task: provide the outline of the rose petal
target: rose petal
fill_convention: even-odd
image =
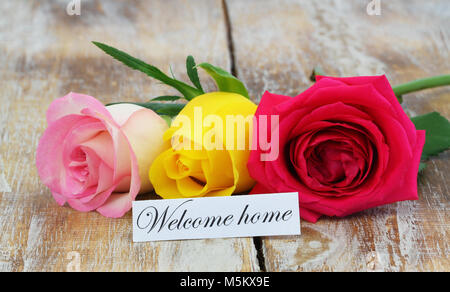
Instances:
[[[305,208],[300,204],[299,208],[300,210],[300,217],[305,220],[315,223],[322,215],[311,210]],[[273,191],[274,190],[268,189],[261,184],[260,183],[256,183],[256,184],[251,191],[250,194],[263,194],[272,193]],[[298,197],[301,197],[300,193]]]
[[[177,187],[176,181],[168,177],[166,171],[164,167],[164,160],[168,157],[173,155],[174,150],[168,149],[158,156],[153,163],[150,168],[149,175],[151,182],[155,188],[155,192],[163,198],[168,199],[179,198],[180,194]]]
[[[63,161],[63,150],[61,146],[61,141],[64,141],[65,138],[74,125],[78,123],[84,117],[77,115],[70,115],[62,118],[56,123],[50,124],[40,139],[36,153],[36,163],[39,176],[42,182],[54,192],[62,195],[64,191],[63,187],[66,183],[66,170]]]
[[[114,121],[121,127],[125,125],[130,117],[136,112],[145,109],[144,107],[135,104],[127,103],[123,103],[119,104],[116,104],[107,106],[106,108],[111,115]],[[148,111],[153,112],[153,111],[147,109],[146,111]]]
[[[111,195],[105,203],[99,208],[97,210],[100,214],[106,217],[113,218],[120,218],[124,216],[127,212],[131,210],[132,206],[132,202],[134,199],[132,194],[128,193],[122,194],[116,193]]]
[[[112,186],[103,192],[95,195],[89,202],[83,203],[81,200],[77,199],[68,199],[67,201],[68,203],[72,208],[81,212],[89,212],[95,210],[104,204],[105,202],[110,196],[113,191],[116,187],[116,185],[112,185]]]
[[[396,117],[403,126],[405,130],[409,140],[410,144],[413,144],[416,138],[415,128],[412,122],[408,117],[402,108],[395,95],[390,84],[385,75],[379,76],[350,77],[339,78],[335,77],[327,77],[319,76],[316,80],[323,80],[330,79],[342,82],[349,85],[360,85],[369,84],[373,85],[379,94],[379,96],[387,100],[392,106],[396,113]]]
[[[111,116],[102,103],[93,97],[86,95],[71,92],[67,95],[52,102],[47,111],[47,121],[48,125],[49,125],[61,118],[70,115],[74,114],[81,115],[83,109],[88,108],[92,111],[100,113],[110,118]]]
[[[139,168],[139,175],[141,182],[140,193],[144,193],[153,190],[153,187],[148,177],[148,172],[152,163],[159,154],[167,147],[162,138],[163,134],[168,128],[167,123],[158,115],[152,111],[141,107],[139,110],[133,112],[129,117],[123,126],[122,130],[129,142],[137,159],[137,163]],[[116,119],[116,114],[112,112],[114,119]]]

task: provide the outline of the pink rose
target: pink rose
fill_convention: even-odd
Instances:
[[[151,191],[153,187],[147,178],[150,165],[154,159],[164,149],[162,135],[168,127],[165,121],[151,110],[132,104],[119,104],[106,107],[100,102],[94,98],[86,95],[71,93],[57,100],[51,104],[47,112],[47,122],[48,126],[40,140],[36,155],[36,162],[39,175],[43,183],[48,186],[58,204],[63,205],[67,202],[74,209],[85,212],[96,210],[104,216],[116,218],[122,216],[131,209],[132,203],[138,194]]]
[[[299,193],[300,211],[302,218],[314,222],[322,215],[333,216],[343,216],[372,207],[404,200],[417,200],[417,176],[420,159],[425,139],[425,131],[418,131],[400,106],[388,81],[385,76],[342,78],[319,77],[315,85],[296,97],[291,97],[265,93],[256,112],[256,121],[261,116],[279,115],[279,126],[268,131],[268,141],[278,133],[280,154],[275,161],[262,161],[260,158],[264,151],[260,149],[251,152],[248,164],[250,175],[258,182],[251,193],[285,192],[294,191]]]

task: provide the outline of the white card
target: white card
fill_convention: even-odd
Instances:
[[[264,236],[285,235],[300,235],[300,223],[298,193],[277,193],[276,194],[248,195],[177,199],[138,201],[133,201],[133,242],[169,240],[215,238]]]

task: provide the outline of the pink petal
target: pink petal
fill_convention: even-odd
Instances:
[[[108,113],[109,116],[106,116],[99,113],[93,111],[89,108],[85,108],[82,112],[86,115],[90,116],[95,117],[100,120],[104,124],[110,135],[113,144],[114,156],[114,162],[113,166],[114,172],[114,180],[120,179],[125,176],[130,174],[131,166],[130,157],[130,153],[132,150],[127,138],[119,126]]]
[[[163,134],[168,128],[167,123],[158,115],[154,112],[145,108],[141,108],[141,110],[134,112],[123,126],[122,130],[127,137],[136,157],[139,168],[139,174],[141,181],[141,186],[140,193],[151,191],[153,188],[150,182],[148,173],[151,165],[158,155],[164,151],[165,147],[164,148]],[[143,127],[142,125],[149,125]]]
[[[122,127],[135,112],[146,108],[133,104],[128,103],[124,103],[122,104],[118,104],[107,106],[106,108],[110,113],[116,123],[121,127]],[[153,112],[153,111],[146,109],[149,111]]]
[[[71,92],[67,95],[54,101],[49,107],[47,111],[47,121],[48,125],[65,116],[73,114],[81,115],[83,109],[88,108],[95,112],[97,112],[108,117],[111,117],[110,114],[102,103],[93,97],[86,95],[74,93]]]
[[[137,160],[135,155],[133,151],[130,151],[131,167],[131,174],[130,189],[129,193],[122,194],[118,193],[111,195],[105,203],[101,207],[97,208],[97,211],[104,216],[114,218],[118,218],[123,216],[127,212],[131,209],[132,203],[135,199],[140,190],[141,182],[139,175],[139,170]]]
[[[114,144],[110,135],[106,130],[95,137],[78,145],[88,148],[96,154],[100,159],[102,161],[107,164],[110,168],[114,168]]]
[[[105,201],[111,196],[111,194],[116,187],[116,185],[112,185],[111,187],[103,192],[98,194],[88,202],[84,203],[80,200],[76,199],[70,199],[67,201],[70,206],[74,209],[83,212],[89,212],[95,210],[101,206],[104,205]]]
[[[43,134],[38,145],[36,155],[36,164],[41,181],[53,191],[59,194],[63,194],[63,187],[65,184],[66,171],[63,162],[63,148],[61,145],[67,135],[76,123],[77,123],[84,118],[78,115],[70,115],[60,119],[57,123],[51,123]]]
[[[99,207],[97,210],[100,214],[106,217],[113,218],[119,218],[124,216],[132,207],[132,203],[133,199],[130,193],[126,193],[122,194],[118,193],[111,195],[103,206]]]
[[[299,206],[300,210],[300,217],[305,220],[315,223],[322,215],[320,214],[305,208]],[[258,182],[251,191],[250,194],[264,194],[276,192],[277,191],[273,190],[267,188]],[[299,194],[299,197],[301,197],[301,194]]]
[[[65,197],[53,191],[52,194],[55,200],[58,204],[58,205],[63,206],[66,202],[66,201]]]
[[[97,196],[98,194],[103,192],[105,191],[113,185],[114,185],[113,176],[113,170],[106,165],[108,164],[102,163],[98,166],[98,178],[96,184],[96,190],[94,194],[80,199],[81,203],[87,203]]]

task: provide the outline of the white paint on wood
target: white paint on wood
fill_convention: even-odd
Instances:
[[[159,67],[167,72],[171,63],[176,75],[189,82],[185,72],[185,59],[188,54],[194,55],[198,63],[209,62],[224,68],[231,68],[221,0],[199,0],[194,4],[189,1],[135,1],[131,3],[120,1],[82,1],[81,16],[69,16],[64,13],[68,1],[62,0],[18,1],[0,1],[0,53],[0,85],[0,170],[12,191],[8,193],[0,191],[0,271],[65,271],[69,262],[67,258],[72,251],[80,253],[81,271],[187,271],[192,270],[255,271],[259,270],[252,238],[237,238],[221,240],[162,242],[154,244],[133,244],[131,234],[131,213],[119,219],[105,218],[94,212],[82,213],[56,204],[49,191],[39,180],[35,164],[35,150],[46,125],[45,113],[51,101],[72,91],[93,95],[103,102],[135,100],[143,101],[159,95],[176,93],[139,72],[134,71],[107,56],[89,42],[95,40],[118,47]],[[215,89],[214,82],[201,73],[205,90]]]
[[[397,220],[399,236],[399,247],[401,255],[405,262],[405,269],[411,271],[424,270],[424,267],[418,265],[422,265],[423,259],[421,259],[421,249],[420,245],[422,244],[421,239],[424,233],[423,229],[416,215],[415,215],[418,210],[416,202],[405,202],[398,204],[397,211]]]
[[[3,173],[0,173],[0,192],[5,192],[7,193],[12,191],[10,186],[7,182],[5,178]]]
[[[31,222],[28,233],[26,248],[23,261],[24,263],[23,271],[26,272],[35,271],[41,269],[47,271],[48,267],[43,267],[35,266],[40,264],[41,258],[45,258],[44,262],[47,264],[48,258],[45,254],[46,251],[43,247],[43,243],[45,227],[45,220],[43,217],[33,216]]]
[[[26,58],[30,58],[31,56],[40,52],[47,48],[48,44],[54,42],[54,38],[48,32],[48,24],[52,21],[50,7],[48,6],[44,7],[39,5],[39,3],[31,3],[24,1],[3,1],[0,7],[0,13],[3,17],[0,18],[0,45],[0,49],[7,55],[13,55],[20,51],[26,53]],[[14,62],[8,62],[4,65],[10,66],[14,66]],[[5,17],[9,15],[12,17]]]
[[[365,12],[368,2],[340,0],[308,1],[288,0],[274,1],[266,0],[256,1],[227,0],[231,20],[238,76],[247,85],[254,100],[258,100],[264,91],[295,96],[311,85],[309,77],[313,68],[319,64],[331,76],[343,76],[386,74],[393,85],[427,76],[447,73],[448,47],[448,1],[392,1],[382,2],[382,16],[370,16]],[[263,245],[267,271],[287,270],[380,271],[434,271],[447,270],[450,265],[449,257],[448,184],[449,163],[448,154],[442,158],[428,163],[431,168],[426,170],[427,176],[419,180],[419,202],[406,202],[375,208],[342,219],[332,218],[322,218],[315,224],[303,223],[301,237],[264,238]],[[441,88],[404,96],[404,103],[410,112],[420,114],[436,110],[449,117],[448,88]]]
[[[170,259],[160,257],[158,261],[158,266],[161,271],[179,270],[180,269],[188,271],[242,271],[241,257],[256,258],[256,253],[255,249],[248,249],[241,243],[231,239],[207,239],[205,240],[190,240],[178,242],[169,245],[167,244],[161,248],[161,253],[173,255]],[[255,261],[251,270],[258,271],[259,268]]]
[[[10,193],[12,190],[9,183],[7,181],[4,173],[5,169],[5,165],[3,162],[1,154],[0,157],[0,192]],[[1,117],[0,119],[0,125],[4,125],[3,124],[1,120]],[[0,142],[0,146],[2,143],[4,142]],[[1,130],[0,132],[1,134]]]
[[[252,239],[246,238],[133,244],[131,237],[131,218],[107,219],[95,213],[81,213],[56,204],[47,188],[40,183],[36,172],[34,152],[45,125],[45,110],[52,100],[72,90],[94,95],[105,102],[124,100],[146,100],[153,96],[174,93],[138,72],[131,71],[93,47],[88,41],[97,40],[117,46],[168,71],[168,63],[173,64],[176,76],[184,75],[184,61],[187,54],[193,54],[199,62],[204,61],[229,69],[230,62],[220,1],[205,0],[194,6],[190,1],[170,2],[166,1],[136,2],[140,7],[118,1],[95,1],[83,2],[81,18],[65,16],[66,0],[50,1],[0,1],[0,63],[4,65],[0,70],[0,170],[13,192],[0,192],[0,271],[41,270],[65,271],[68,263],[67,254],[73,251],[81,254],[81,271],[187,271],[192,270],[259,271]],[[365,4],[359,1],[356,7],[347,1],[284,1],[282,6],[278,1],[228,1],[232,25],[237,71],[256,99],[266,89],[282,94],[297,94],[311,84],[308,79],[310,71],[319,63],[336,75],[375,74],[387,70],[397,83],[447,70],[449,32],[445,24],[449,11],[447,1],[428,3],[421,1],[397,1],[383,2],[383,16],[371,18],[365,14]],[[296,270],[371,270],[447,270],[450,266],[448,211],[449,157],[444,155],[431,161],[419,185],[420,202],[405,202],[360,213],[345,219],[323,218],[317,224],[303,223],[301,237],[264,238],[263,247],[267,271]],[[449,116],[448,91],[441,90],[407,96],[405,104],[418,114],[437,109]],[[205,88],[214,89],[213,82],[207,82]]]

